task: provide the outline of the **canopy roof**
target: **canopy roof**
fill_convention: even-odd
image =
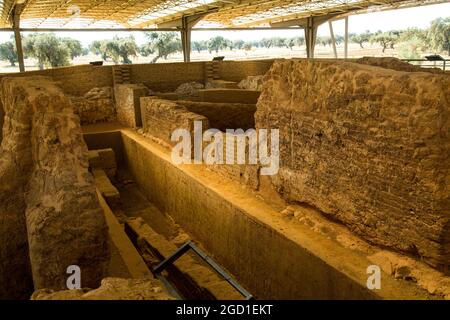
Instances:
[[[88,28],[97,29],[114,29],[129,28],[133,29],[152,28],[175,21],[184,16],[200,14],[206,14],[196,27],[235,27],[239,28],[261,26],[268,26],[273,23],[313,16],[333,14],[346,14],[361,11],[374,11],[447,2],[446,0],[121,0],[0,0],[0,8],[1,14],[0,27],[5,28],[11,27],[11,18],[16,4],[23,5],[21,16],[21,28],[28,29],[84,29]]]

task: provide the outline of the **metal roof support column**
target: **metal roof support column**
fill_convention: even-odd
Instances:
[[[25,71],[24,56],[23,51],[22,40],[20,30],[20,16],[23,10],[23,5],[19,4],[15,5],[12,17],[12,22],[14,34],[17,53],[20,73]]]
[[[191,36],[192,28],[208,13],[204,13],[195,15],[187,16],[182,16],[181,20],[175,21],[171,23],[163,24],[160,26],[175,26],[181,28],[181,34],[184,62],[190,62],[191,46]]]
[[[317,33],[318,24],[315,23],[315,18],[313,17],[308,17],[306,20],[306,25],[304,30],[305,32],[305,36],[306,48],[307,58],[314,58],[314,48],[316,43]]]
[[[331,19],[329,22],[328,20],[330,35],[331,37],[333,50],[334,56],[337,60],[337,51],[335,38],[334,33],[332,22]]]
[[[190,62],[191,44],[191,37],[192,25],[190,28],[188,21],[188,17],[183,17],[182,20],[181,38],[182,42],[182,48],[183,52],[184,62]]]
[[[349,23],[348,20],[348,16],[346,16],[345,19],[345,43],[344,54],[344,58],[347,59],[348,57],[348,48],[349,36],[348,27]]]

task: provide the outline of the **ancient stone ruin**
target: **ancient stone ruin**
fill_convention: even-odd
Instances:
[[[86,270],[84,280],[88,287],[96,287],[102,278],[108,261],[107,232],[105,221],[96,196],[92,177],[88,172],[87,149],[82,136],[79,119],[74,113],[74,109],[70,101],[51,79],[43,77],[4,79],[2,83],[2,101],[5,112],[1,150],[1,168],[0,172],[1,198],[1,226],[2,246],[1,295],[6,298],[22,297],[30,288],[31,278],[35,289],[47,288],[58,289],[66,289],[67,267],[71,265],[78,265]]]
[[[450,80],[448,76],[423,73],[407,73],[343,62],[339,63],[298,60],[276,62],[266,76],[263,92],[257,104],[256,126],[264,128],[275,124],[280,130],[281,171],[277,176],[272,177],[272,182],[279,193],[289,201],[310,204],[347,225],[350,229],[372,243],[393,248],[417,256],[444,271],[449,271],[450,253],[449,179],[450,175],[450,163],[448,159],[450,152]]]
[[[395,59],[364,58],[352,61],[311,59],[227,61],[132,65],[71,67],[1,77],[0,220],[0,299],[54,300],[59,299],[224,299],[450,299],[450,79],[447,73],[420,69]],[[190,141],[186,162],[174,162],[173,151],[180,143],[172,133],[181,128]],[[367,287],[368,267],[378,266],[383,280],[380,290]],[[158,266],[180,248],[192,245],[202,253],[191,249],[161,271]],[[279,167],[274,174],[265,174],[264,149],[268,158],[277,156]],[[70,287],[70,266],[81,272],[80,287]],[[242,144],[220,140],[229,131],[237,132]],[[277,131],[266,142],[260,138],[262,130]],[[265,148],[262,142],[273,143],[279,137],[278,149]],[[257,162],[241,161],[239,149],[247,160],[256,152]],[[203,161],[205,155],[214,155],[212,164]],[[230,285],[230,278],[240,285],[241,291]],[[219,266],[224,275],[207,264]]]

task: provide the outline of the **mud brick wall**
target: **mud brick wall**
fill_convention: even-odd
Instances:
[[[143,85],[137,84],[119,84],[115,86],[114,91],[115,100],[117,112],[117,120],[121,123],[127,126],[134,128],[142,126],[141,111],[140,102],[140,98],[149,95],[149,89]]]
[[[0,156],[0,236],[0,292],[11,297],[23,290],[23,285],[12,287],[7,285],[27,283],[32,274],[34,288],[66,289],[67,266],[78,265],[82,271],[82,287],[95,287],[99,285],[108,264],[107,229],[103,214],[97,199],[93,179],[88,170],[88,151],[83,139],[79,118],[74,113],[74,108],[69,99],[51,78],[36,76],[29,77],[3,78],[2,83],[2,99],[6,114]],[[31,274],[27,272],[27,263],[31,263]]]
[[[242,129],[246,130],[255,127],[254,115],[256,111],[256,104],[224,103],[212,103],[192,101],[177,101],[177,104],[185,107],[190,111],[204,116],[208,119],[210,127],[218,129],[224,132],[228,129]]]
[[[274,61],[273,59],[268,59],[266,60],[238,61],[221,61],[217,63],[218,69],[218,74],[220,78],[225,80],[238,82],[244,79],[249,76],[264,75],[271,67]]]
[[[239,89],[202,89],[198,91],[199,93],[199,100],[203,102],[207,102],[222,103],[226,102],[231,103],[256,104],[257,101],[260,95],[260,91],[247,90]]]
[[[145,134],[148,134],[160,140],[167,145],[172,146],[177,144],[177,142],[171,142],[171,136],[174,130],[179,129],[185,129],[191,132],[191,137],[194,138],[194,121],[201,121],[204,131],[209,129],[208,119],[201,115],[191,112],[186,108],[173,101],[159,99],[152,97],[141,97],[141,110],[142,114],[143,130]]]
[[[145,85],[154,92],[168,92],[175,91],[180,84],[191,82],[204,82],[204,62],[193,62],[191,63],[167,63],[149,64],[131,65],[131,75],[132,83],[141,83]]]
[[[266,76],[262,94],[257,104],[256,121],[257,128],[280,128],[280,172],[272,178],[273,185],[288,201],[308,203],[343,223],[356,233],[373,243],[419,256],[432,265],[448,272],[450,258],[450,77],[420,72],[402,72],[348,62],[327,62],[299,60],[285,61],[276,61]]]
[[[174,91],[180,84],[191,82],[198,82],[202,83],[206,82],[205,75],[206,62],[193,62],[189,63],[165,63],[151,64],[131,65],[131,77],[133,83],[143,83],[154,92],[163,92]],[[265,74],[270,68],[273,62],[272,58],[271,60],[241,61],[227,61],[217,62],[217,75],[220,79],[239,82],[248,76],[259,75]]]
[[[207,169],[217,173],[222,176],[239,183],[255,191],[259,189],[260,185],[260,164],[248,164],[249,154],[249,146],[248,139],[245,139],[245,164],[238,164],[237,149],[237,140],[235,138],[234,147],[227,148],[227,142],[224,136],[223,147],[223,164],[218,164],[208,165]],[[234,164],[227,164],[227,157],[234,160]]]
[[[58,82],[59,87],[61,87],[66,94],[77,96],[82,96],[88,92],[93,88],[98,87],[112,87],[113,83],[112,78],[112,66],[102,66],[82,65],[80,66],[74,66],[34,71],[30,71],[23,73],[0,74],[0,79],[6,77],[10,78],[13,77],[44,76],[51,77],[54,81]]]

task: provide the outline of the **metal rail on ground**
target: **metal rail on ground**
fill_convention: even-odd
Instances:
[[[224,270],[212,259],[208,256],[190,240],[184,244],[176,251],[170,256],[155,267],[153,268],[152,272],[157,275],[161,275],[161,272],[171,265],[177,260],[191,249],[204,261],[211,267],[219,274],[234,288],[243,296],[248,300],[254,300],[253,296],[237,282]]]

